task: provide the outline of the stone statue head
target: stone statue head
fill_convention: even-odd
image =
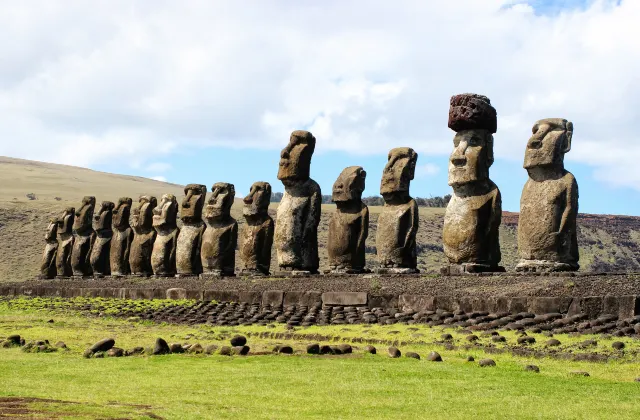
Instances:
[[[56,241],[57,236],[58,224],[58,218],[52,218],[49,222],[46,233],[45,238],[46,242]]]
[[[139,231],[146,230],[150,230],[153,226],[153,211],[157,205],[157,197],[144,195],[139,198],[139,204],[133,211],[131,217],[131,226]]]
[[[75,219],[75,208],[71,207],[70,208],[66,208],[61,216],[58,220],[58,227],[57,229],[59,234],[68,234],[72,233],[73,228]]]
[[[278,179],[282,181],[285,185],[309,179],[310,173],[310,167],[312,155],[315,149],[316,139],[309,131],[297,130],[292,132],[289,143],[281,152],[281,158],[279,164]]]
[[[112,212],[115,206],[113,202],[107,201],[103,201],[97,213],[94,218],[94,222],[93,226],[95,231],[102,230],[111,230],[112,226]]]
[[[91,196],[85,196],[82,201],[81,207],[76,213],[76,217],[74,222],[73,229],[81,232],[92,228],[92,223],[94,212],[95,205],[96,201],[95,197]]]
[[[532,129],[533,134],[528,141],[525,153],[524,168],[529,169],[536,167],[556,168],[560,169],[564,168],[564,154],[570,151],[573,131],[573,124],[565,119],[556,118],[538,120],[534,125]]]
[[[337,202],[342,202],[353,201],[360,202],[365,186],[366,173],[362,167],[358,166],[352,166],[344,169],[334,183],[332,191],[332,201]]]
[[[125,229],[129,227],[129,221],[131,213],[132,199],[128,197],[121,197],[112,212],[112,222],[114,227],[121,229]]]
[[[449,185],[454,187],[479,181],[483,181],[489,178],[489,169],[494,160],[493,149],[493,134],[497,128],[497,113],[486,96],[474,94],[462,94],[451,97],[448,126],[457,133],[454,137],[454,149],[450,156],[449,167]]]
[[[174,194],[164,194],[161,198],[159,205],[153,209],[153,226],[158,227],[175,228],[177,225],[178,202]]]
[[[235,197],[235,189],[234,185],[229,183],[220,182],[214,184],[212,187],[212,193],[205,208],[205,219],[213,219],[222,220],[230,217],[230,213]]]
[[[386,202],[394,196],[401,197],[409,197],[410,181],[414,179],[415,171],[418,155],[413,149],[407,147],[393,148],[388,155],[388,161],[384,168],[381,181],[380,192]]]
[[[268,209],[270,202],[272,191],[271,185],[267,182],[255,182],[251,187],[248,195],[244,197],[243,215],[247,216],[264,215],[268,213]]]
[[[198,223],[202,221],[202,212],[205,202],[207,188],[205,185],[197,184],[187,184],[184,189],[185,196],[181,204],[181,209],[180,216],[183,222],[188,223]]]

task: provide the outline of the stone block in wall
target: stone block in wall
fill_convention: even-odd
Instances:
[[[378,307],[388,309],[398,309],[399,299],[398,295],[392,294],[385,294],[381,295],[369,295],[368,300],[368,308],[374,308]]]
[[[617,315],[621,319],[628,319],[640,314],[640,297],[633,295],[625,295],[623,296],[605,296],[603,299],[603,314],[608,314]]]
[[[240,300],[238,291],[228,291],[208,290],[203,291],[203,301],[230,302],[239,302]]]
[[[556,313],[561,313],[563,314],[568,313],[574,299],[570,297],[530,297],[528,301],[528,311],[535,314]]]
[[[367,305],[368,299],[368,292],[326,292],[322,294],[322,301],[323,305],[332,306],[362,306]]]
[[[322,303],[322,293],[317,291],[293,291],[289,292],[285,292],[283,304],[285,307],[293,305],[300,306],[304,306],[311,307],[319,303]]]
[[[272,307],[282,307],[284,300],[284,291],[266,291],[262,293],[262,306],[269,305]]]
[[[398,306],[401,311],[408,311],[412,310],[418,312],[422,311],[435,310],[435,297],[430,295],[410,294],[404,294],[399,296],[399,302]]]
[[[5,296],[15,296],[16,294],[16,288],[13,286],[0,286],[0,295]]]
[[[434,305],[435,309],[440,309],[446,311],[454,311],[458,309],[458,304],[456,300],[452,296],[444,295],[434,296]]]
[[[579,308],[580,306],[580,312],[585,314],[591,319],[595,319],[603,313],[604,307],[604,301],[603,297],[599,296],[595,296],[591,297],[584,297],[580,299]]]
[[[187,290],[183,288],[171,288],[166,290],[166,299],[172,299],[177,300],[186,299],[187,297]]]
[[[187,299],[198,300],[203,300],[203,292],[202,290],[188,289],[186,291],[186,297]]]
[[[250,304],[260,304],[262,301],[262,294],[261,292],[253,291],[240,291],[239,294],[239,300],[240,302],[244,302]]]
[[[528,297],[513,297],[509,299],[508,305],[510,313],[515,313],[528,312]]]
[[[154,299],[155,293],[154,289],[146,288],[131,288],[127,290],[127,299],[145,299],[149,300]]]

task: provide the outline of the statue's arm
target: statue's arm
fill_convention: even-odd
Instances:
[[[226,252],[235,252],[236,248],[237,248],[238,232],[238,225],[236,221],[234,221],[230,231],[231,238],[230,239],[225,253],[226,255]]]
[[[368,236],[369,216],[369,212],[368,208],[365,204],[362,212],[360,233],[358,239],[357,248],[358,254],[364,251],[366,240]]]
[[[321,211],[321,204],[322,202],[321,191],[318,185],[311,197],[310,202],[309,213],[305,221],[305,226],[304,233],[305,239],[308,234],[312,232],[316,232],[320,221]]]
[[[414,199],[410,206],[410,225],[406,232],[405,239],[403,247],[406,248],[413,246],[415,239],[416,234],[419,224],[419,212],[417,204]]]
[[[261,248],[260,253],[261,251],[263,257],[262,261],[267,261],[271,259],[271,253],[274,235],[274,223],[272,219],[269,218],[267,228],[262,241],[261,242]]]
[[[569,218],[576,217],[578,211],[578,187],[575,179],[572,179],[571,185],[566,189],[565,194],[565,203],[566,203],[561,219],[558,231],[558,235],[559,234],[565,233],[567,229],[569,229],[572,224]]]

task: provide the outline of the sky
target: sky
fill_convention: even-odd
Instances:
[[[231,182],[242,197],[254,181],[270,181],[274,191],[284,191],[276,177],[279,155],[294,129],[310,130],[318,140],[310,173],[327,195],[342,168],[360,164],[367,172],[366,195],[378,195],[381,174],[390,148],[408,146],[418,151],[418,168],[410,189],[413,196],[425,197],[448,194],[447,166],[454,133],[446,126],[450,96],[468,91],[488,96],[498,113],[498,124],[491,177],[501,190],[504,210],[518,211],[521,190],[528,176],[522,166],[525,146],[535,120],[546,118],[566,118],[574,123],[573,146],[564,163],[579,181],[580,212],[640,215],[640,33],[640,0],[488,0],[406,1],[358,0],[168,1],[0,0],[0,58],[0,155],[80,166],[109,172],[138,175],[181,184]]]

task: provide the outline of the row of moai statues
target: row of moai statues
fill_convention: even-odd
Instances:
[[[69,209],[49,226],[42,270],[42,277],[77,275],[199,275],[227,276],[235,274],[235,252],[238,239],[238,226],[230,213],[235,194],[233,184],[215,183],[205,207],[206,186],[194,184],[187,185],[181,207],[182,230],[177,227],[178,204],[175,195],[163,195],[159,206],[154,197],[142,196],[129,224],[130,198],[121,198],[117,204],[103,202],[92,228],[95,198],[85,197],[80,210]],[[444,252],[450,263],[443,271],[456,274],[463,273],[502,271],[499,232],[501,220],[501,194],[489,177],[489,169],[493,162],[493,135],[497,130],[497,113],[486,96],[462,93],[451,98],[448,125],[455,133],[448,173],[453,194],[445,213],[443,236]],[[318,235],[322,197],[320,187],[309,175],[316,139],[310,132],[299,130],[292,133],[288,145],[281,152],[278,175],[286,190],[277,210],[276,224],[268,214],[272,186],[265,182],[254,183],[244,201],[243,213],[246,223],[240,235],[241,274],[269,275],[272,245],[275,241],[279,270],[302,274],[316,274],[319,268]],[[564,154],[570,150],[573,131],[572,123],[561,118],[536,121],[526,149],[524,166],[530,176],[522,192],[518,231],[519,271],[570,271],[579,269],[576,230],[578,195],[576,179],[564,169]],[[419,223],[417,204],[408,192],[414,176],[418,155],[412,148],[403,147],[390,150],[379,188],[385,204],[378,218],[376,245],[380,273],[407,274],[417,272],[416,236]],[[343,170],[333,186],[332,197],[337,209],[330,218],[327,248],[331,273],[365,273],[365,242],[368,236],[369,210],[361,200],[367,174],[362,167],[352,166]]]

